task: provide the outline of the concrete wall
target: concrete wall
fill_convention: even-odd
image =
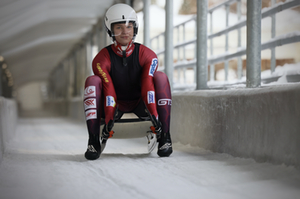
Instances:
[[[15,133],[18,117],[17,104],[15,100],[8,99],[1,97],[0,98],[0,162],[1,162],[6,145],[15,135]]]
[[[252,158],[260,162],[271,162],[277,164],[283,163],[289,165],[300,166],[300,84],[284,85],[252,89],[239,88],[228,90],[209,90],[190,92],[173,93],[171,124],[171,130],[173,142],[180,142],[184,144],[189,144],[210,150],[214,152],[225,153],[240,157]]]
[[[61,99],[56,99],[58,100],[46,101],[43,104],[43,110],[51,115],[56,116],[60,116],[64,117],[68,116],[68,106],[69,102],[65,100]]]
[[[26,84],[17,89],[17,100],[21,110],[28,111],[40,110],[42,109],[43,101],[41,91],[41,84],[44,82],[33,82]]]
[[[71,118],[85,123],[85,115],[83,102],[83,98],[79,97],[77,98],[73,98],[70,102],[68,106],[68,116]]]

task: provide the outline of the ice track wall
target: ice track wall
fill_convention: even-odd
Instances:
[[[17,104],[15,100],[8,99],[1,97],[0,98],[0,163],[2,159],[2,158],[5,148],[6,143],[15,136],[15,131],[17,124],[18,117]]]
[[[207,90],[191,92],[183,92],[173,94],[171,126],[173,142],[180,142],[184,144],[189,144],[210,150],[215,152],[226,153],[239,157],[252,158],[260,162],[271,162],[277,164],[282,164],[300,166],[300,84],[292,84],[290,85],[284,85],[251,89],[240,88],[225,90]]]
[[[173,142],[179,142],[221,153],[227,153],[237,157],[252,158],[260,162],[270,162],[278,164],[294,165],[300,168],[300,83],[267,87],[251,89],[240,88],[224,90],[206,90],[187,92],[173,93],[172,111],[171,120],[171,131]],[[18,116],[17,105],[16,101],[0,97],[0,163],[7,142],[15,136],[15,129],[17,124]],[[75,99],[63,106],[68,106],[67,114],[63,114],[80,121],[85,122],[82,100]]]

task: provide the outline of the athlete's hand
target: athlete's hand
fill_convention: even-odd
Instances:
[[[152,116],[152,122],[154,126],[152,126],[150,127],[153,133],[156,134],[157,139],[159,139],[161,135],[162,131],[162,126],[161,122],[157,119],[156,118],[153,114]]]
[[[112,131],[113,123],[112,119],[111,121],[108,122],[108,124],[104,124],[104,126],[102,132],[102,139],[108,140],[107,139],[112,137],[114,133],[114,131]]]

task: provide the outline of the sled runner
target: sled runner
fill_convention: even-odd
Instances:
[[[153,133],[150,128],[153,124],[152,124],[151,120],[143,120],[137,117],[136,118],[134,114],[127,114],[129,113],[122,115],[122,118],[115,121],[113,129],[114,133],[112,137],[109,139],[122,139],[141,138],[145,136],[148,147],[148,153],[151,153],[155,148],[157,143],[156,134]],[[106,143],[106,141],[101,140],[102,151],[104,150]]]

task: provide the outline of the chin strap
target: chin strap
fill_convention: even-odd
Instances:
[[[127,58],[128,55],[127,54],[131,53],[129,51],[129,49],[132,47],[133,41],[132,39],[127,46],[123,46],[118,42],[115,40],[114,43],[115,48],[117,49],[117,53],[121,55],[123,55],[124,50],[126,52],[125,56],[126,55]]]

